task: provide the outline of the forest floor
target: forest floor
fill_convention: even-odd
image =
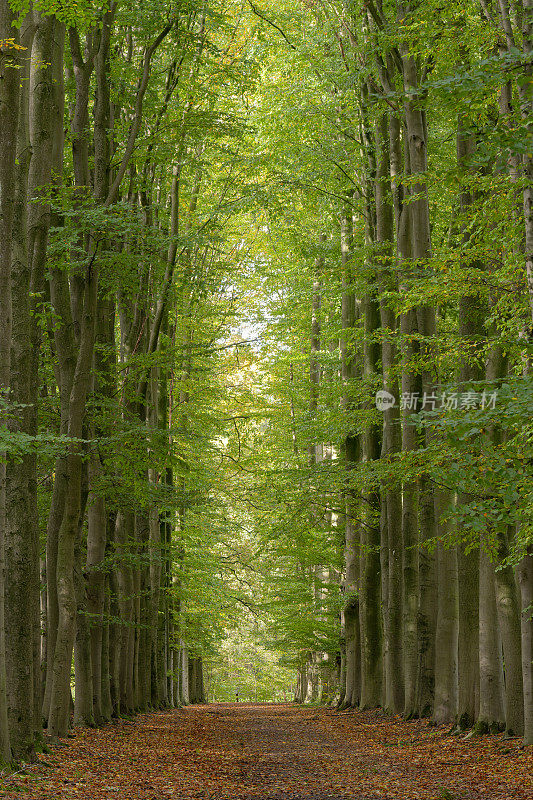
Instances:
[[[24,772],[0,779],[0,798],[37,800],[234,800],[404,800],[423,798],[430,800],[531,800],[533,796],[533,747],[524,747],[518,739],[504,740],[503,735],[469,739],[449,735],[448,729],[431,727],[424,721],[406,723],[378,712],[339,712],[329,709],[280,705],[214,704],[175,711],[145,714],[130,722],[121,720],[102,729],[76,729],[74,738],[67,739]]]

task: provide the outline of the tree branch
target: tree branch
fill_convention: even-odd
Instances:
[[[288,44],[292,50],[296,51],[297,49],[295,45],[290,41],[288,37],[282,29],[276,24],[263,15],[258,10],[250,0],[248,0],[250,6],[254,14],[278,31]]]
[[[142,78],[136,98],[134,119],[131,126],[123,158],[114,181],[110,188],[108,196],[103,206],[108,207],[114,203],[118,195],[119,189],[130,159],[134,149],[136,139],[140,129],[142,119],[143,101],[148,85],[151,69],[151,60],[153,55],[161,43],[171,30],[175,24],[174,19],[166,25],[146,52],[144,61]]]

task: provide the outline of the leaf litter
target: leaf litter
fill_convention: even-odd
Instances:
[[[525,747],[519,739],[505,739],[504,735],[469,738],[450,735],[449,728],[432,726],[425,720],[407,722],[379,711],[337,711],[324,708],[304,708],[291,704],[216,704],[140,715],[134,721],[118,720],[102,729],[75,729],[75,738],[66,739],[38,762],[0,780],[0,798],[36,800],[239,800],[419,800],[533,800],[533,746]]]

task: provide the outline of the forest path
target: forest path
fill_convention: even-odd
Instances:
[[[406,723],[378,712],[339,712],[321,708],[303,708],[289,704],[215,704],[142,715],[132,722],[121,720],[100,730],[76,729],[75,737],[41,758],[41,763],[30,768],[27,775],[16,775],[0,783],[0,797],[34,800],[98,800],[289,800],[413,800],[420,797],[430,800],[529,800],[533,797],[533,748],[523,748],[519,740],[504,741],[500,736],[467,741],[449,736],[444,728],[430,728],[426,722]]]

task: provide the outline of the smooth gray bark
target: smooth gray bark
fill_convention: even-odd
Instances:
[[[370,486],[363,494],[361,537],[364,554],[364,561],[361,577],[361,692],[360,705],[364,708],[375,707],[382,704],[383,682],[383,626],[381,610],[380,519],[380,493],[377,487]],[[380,347],[371,338],[373,333],[379,326],[379,307],[375,297],[367,296],[363,301],[364,326],[365,332],[364,359],[364,375],[370,384],[377,371]],[[362,463],[369,463],[379,459],[381,448],[379,427],[372,419],[373,410],[368,408],[369,420],[366,424],[362,437]]]
[[[104,626],[103,618],[105,599],[105,575],[102,568],[102,563],[105,557],[107,534],[107,515],[104,499],[94,490],[101,466],[97,457],[93,455],[89,468],[89,484],[92,490],[88,503],[88,522],[86,566],[87,574],[87,611],[89,615],[90,629],[90,654],[92,670],[93,715],[95,722],[99,723],[104,718],[102,694],[103,682],[102,670],[103,666],[102,657]]]
[[[431,230],[428,191],[426,181],[428,151],[426,114],[419,84],[421,80],[419,63],[402,44],[401,55],[404,88],[409,98],[404,104],[406,148],[405,160],[407,174],[411,177],[409,205],[410,229],[410,254],[417,274],[430,274],[431,244]],[[412,519],[416,501],[414,489],[408,485],[404,490],[404,529],[408,536],[404,538],[404,588],[406,623],[405,634],[408,640],[406,644],[405,672],[406,690],[404,713],[407,717],[418,714],[417,687],[417,677],[421,672],[418,661],[424,657],[424,648],[419,647],[418,620],[421,608],[418,554],[414,553],[411,566],[410,551],[416,549],[416,522]],[[416,307],[416,329],[422,339],[419,346],[422,357],[422,367],[419,371],[421,386],[413,389],[425,392],[425,396],[431,396],[437,379],[435,364],[431,357],[432,339],[436,332],[435,311],[429,304]],[[423,475],[419,488],[423,502],[418,504],[418,524],[421,542],[432,541],[436,532],[432,498],[433,486]],[[424,636],[431,642],[433,635],[431,613],[424,618]],[[414,433],[406,431],[402,448],[413,448]],[[428,427],[425,434],[425,445],[431,445],[433,431]],[[426,658],[426,680],[432,683]],[[431,561],[432,553],[428,550],[425,557]],[[404,388],[402,383],[402,391],[414,391],[411,387]],[[424,598],[424,611],[429,599]],[[411,657],[412,648],[415,654]]]
[[[479,578],[479,652],[480,698],[479,713],[476,725],[476,731],[480,733],[491,732],[497,732],[505,727],[505,714],[503,696],[503,669],[501,640],[499,632],[496,602],[494,568],[488,556],[481,548],[479,554],[480,559]]]
[[[437,724],[452,723],[456,719],[458,698],[458,645],[459,623],[457,549],[441,539],[437,546],[437,591],[438,595],[435,648],[435,693],[433,719]],[[449,492],[443,491],[435,492],[435,514],[440,535],[445,531],[440,522],[442,513],[450,502]]]
[[[80,519],[74,552],[74,579],[77,611],[76,620],[76,634],[74,646],[75,687],[74,712],[74,724],[92,727],[94,723],[93,705],[93,677],[91,651],[91,620],[88,613],[87,582],[85,578],[85,549],[83,539],[83,520],[85,515],[84,510],[87,503],[89,483],[88,468],[88,461],[84,460],[82,471],[82,478]]]
[[[467,552],[463,546],[459,545],[457,554],[458,564],[459,598],[459,667],[458,726],[462,729],[469,728],[474,724],[478,714],[479,704],[479,553],[476,548]]]
[[[68,435],[70,439],[66,468],[67,481],[64,513],[58,535],[57,564],[56,570],[58,609],[58,625],[52,672],[52,685],[50,698],[49,731],[52,737],[64,736],[68,728],[71,662],[76,630],[76,593],[74,580],[75,546],[80,524],[82,509],[81,497],[83,465],[82,440],[87,393],[89,389],[94,342],[97,298],[97,273],[95,269],[86,274],[83,296],[79,347],[69,403]]]
[[[383,485],[382,490],[382,549],[384,553],[382,561],[382,578],[386,573],[386,581],[382,579],[382,586],[386,586],[386,593],[383,591],[385,648],[385,708],[395,714],[404,711],[402,598],[402,504],[401,489],[397,486]],[[394,228],[389,151],[389,132],[388,117],[383,114],[376,126],[377,167],[375,189],[376,213],[376,265],[378,272],[378,285],[381,292],[397,290],[397,279],[393,270]],[[396,315],[385,299],[380,299],[380,319],[382,331],[382,356],[383,390],[395,398],[395,404],[383,411],[383,428],[381,458],[385,460],[390,459],[401,450],[401,432],[398,383],[395,370],[397,353],[394,338],[396,330]]]
[[[346,469],[346,480],[342,500],[345,510],[344,593],[344,671],[345,681],[342,702],[342,707],[357,707],[360,701],[361,679],[360,606],[360,530],[356,522],[359,505],[352,482],[354,469],[360,458],[360,443],[358,435],[348,432],[345,438],[343,450]],[[346,203],[341,216],[341,257],[343,272],[343,290],[341,308],[342,333],[340,339],[341,363],[341,376],[343,383],[342,407],[346,413],[353,409],[353,384],[357,376],[357,358],[354,349],[354,334],[358,316],[358,305],[353,286],[352,249],[352,229],[351,208]]]
[[[524,735],[524,702],[522,669],[521,612],[521,606],[518,588],[513,567],[506,562],[510,554],[509,539],[509,532],[500,529],[497,533],[498,541],[498,557],[500,564],[495,571],[496,601],[503,652],[505,680],[505,717],[506,729],[509,735]]]
[[[533,555],[528,551],[520,563],[518,573],[521,594],[522,658],[523,688],[524,700],[524,743],[533,745]]]

